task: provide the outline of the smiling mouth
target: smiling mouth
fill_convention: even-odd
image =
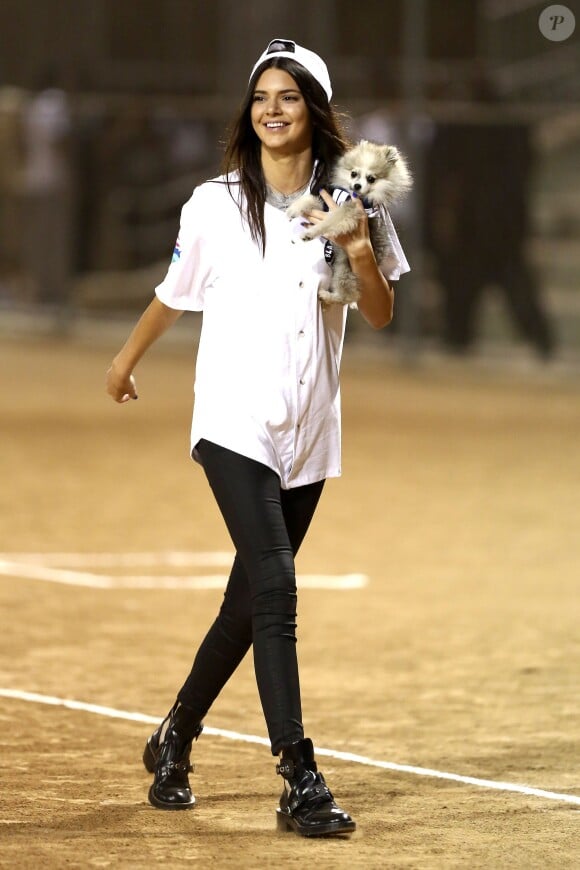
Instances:
[[[289,125],[288,124],[284,122],[267,122],[265,125],[266,128],[272,130],[280,129],[284,128]]]

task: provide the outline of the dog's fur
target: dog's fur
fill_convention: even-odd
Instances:
[[[339,159],[331,174],[332,185],[357,195],[375,214],[369,217],[369,231],[372,245],[378,264],[390,252],[391,246],[381,211],[393,202],[402,198],[410,189],[412,181],[405,159],[394,146],[376,144],[363,139]],[[357,278],[352,272],[346,253],[340,245],[334,245],[335,252],[332,281],[328,289],[320,289],[318,294],[323,303],[349,304],[357,301],[359,294]],[[309,227],[303,237],[305,241],[321,236],[332,237],[350,233],[356,228],[359,218],[355,200],[351,198],[335,209],[330,210],[327,217],[321,222]],[[307,194],[290,205],[285,214],[291,219],[312,210],[326,208],[319,197]]]

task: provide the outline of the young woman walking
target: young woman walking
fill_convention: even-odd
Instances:
[[[316,764],[312,741],[304,735],[296,647],[297,595],[294,558],[308,529],[327,477],[340,476],[340,415],[339,370],[347,311],[343,305],[321,306],[317,290],[328,283],[331,273],[331,247],[323,240],[302,243],[303,222],[315,223],[325,216],[320,210],[290,222],[284,212],[289,203],[308,190],[320,191],[329,208],[337,207],[325,189],[332,164],[347,148],[330,104],[332,90],[326,65],[318,55],[289,40],[273,40],[256,63],[226,151],[224,174],[197,187],[184,207],[176,249],[166,277],[107,373],[107,390],[121,404],[137,397],[133,370],[147,349],[187,310],[204,312],[197,360],[191,442],[192,455],[202,466],[237,551],[221,608],[198,651],[193,666],[165,720],[147,741],[143,763],[154,776],[148,800],[160,809],[186,809],[195,804],[188,777],[192,742],[200,736],[204,716],[251,646],[257,683],[273,754],[281,757],[276,771],[286,780],[277,815],[279,827],[307,836],[351,833],[356,823],[337,805]],[[376,329],[392,320],[394,294],[391,282],[409,267],[389,221],[393,252],[388,261],[378,264],[371,247],[365,210],[359,202],[360,220],[355,232],[331,240],[345,249],[360,286],[359,312]]]

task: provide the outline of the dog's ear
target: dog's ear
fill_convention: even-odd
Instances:
[[[399,153],[396,147],[391,145],[385,145],[384,148],[384,155],[388,165],[394,165],[399,158]]]

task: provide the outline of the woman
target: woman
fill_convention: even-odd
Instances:
[[[347,148],[329,103],[332,93],[326,65],[316,54],[288,40],[274,40],[257,62],[226,152],[225,175],[199,186],[183,209],[179,237],[167,276],[108,372],[108,392],[118,403],[137,398],[133,369],[148,347],[186,310],[204,310],[197,362],[191,444],[193,458],[201,463],[237,551],[220,611],[197,653],[191,671],[165,720],[149,739],[144,754],[144,765],[155,775],[148,798],[155,807],[178,810],[195,805],[188,778],[191,742],[201,734],[204,715],[252,645],[256,677],[273,755],[282,755],[276,771],[286,780],[277,815],[279,826],[307,836],[351,833],[356,824],[336,803],[317,768],[311,740],[304,737],[296,649],[296,586],[294,558],[310,524],[326,478],[340,475],[340,402],[338,376],[346,316],[346,308],[335,305],[323,309],[317,299],[318,287],[329,281],[328,244],[300,241],[303,220],[288,221],[283,209],[309,188],[317,190],[327,182],[330,165]],[[369,240],[367,216],[361,204],[357,231],[332,241],[344,247],[360,283],[359,310],[373,327],[382,327],[392,319],[394,290],[376,262]],[[389,264],[390,280],[409,268],[402,253]],[[321,221],[325,212],[315,211],[305,217],[308,222]],[[336,207],[329,194],[321,192],[330,209]]]

